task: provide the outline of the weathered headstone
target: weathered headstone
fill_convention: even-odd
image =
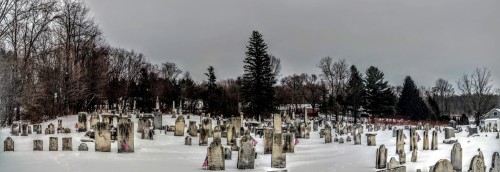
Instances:
[[[28,134],[32,134],[32,126],[28,126],[27,130],[28,128]]]
[[[224,149],[221,144],[222,143],[216,142],[212,142],[208,148],[207,147],[208,165],[208,170],[225,170],[225,158]],[[202,130],[208,132],[207,129]]]
[[[33,152],[34,151],[43,151],[43,141],[41,140],[34,140]]]
[[[199,146],[206,146],[208,145],[208,141],[209,131],[207,128],[203,127],[201,129],[200,127],[199,138]]]
[[[91,116],[90,121],[90,127],[93,128],[94,128],[94,127],[97,123],[98,121],[99,123],[99,115],[97,113],[93,113]]]
[[[21,136],[28,136],[28,125],[24,123],[22,124],[21,125]]]
[[[395,157],[391,157],[390,161],[387,163],[387,169],[393,169],[397,167],[399,167],[400,163],[397,161]]]
[[[42,129],[43,129],[41,125],[42,124],[34,124],[33,127],[33,132],[36,132],[38,134],[42,134]]]
[[[220,142],[221,142],[221,137],[222,139],[221,135],[221,131],[222,133],[220,126],[216,126],[215,128],[214,126],[213,135],[213,141]]]
[[[437,131],[435,130],[433,130],[432,134],[431,149],[432,150],[437,150],[438,148],[438,138]]]
[[[440,159],[434,166],[433,165],[429,171],[432,172],[454,172],[452,164],[449,160],[445,159]]]
[[[224,154],[225,160],[231,160],[232,158],[232,152],[230,148],[224,148],[224,150],[225,156]]]
[[[344,142],[344,138],[342,137],[340,137],[339,142],[339,144],[343,144]]]
[[[449,139],[455,137],[455,130],[452,128],[447,127],[446,129],[445,127],[445,139]]]
[[[486,168],[484,160],[480,155],[476,155],[472,158],[468,172],[485,172],[487,168]]]
[[[20,124],[18,123],[13,123],[11,126],[11,135],[16,136],[18,136],[20,132]]]
[[[174,136],[184,136],[185,122],[183,115],[179,115],[176,120],[175,123],[175,129]]]
[[[331,127],[331,126],[327,124],[325,127],[325,134],[324,132],[325,136],[325,143],[332,143]]]
[[[414,127],[410,127],[410,138],[409,136],[410,141],[408,142],[410,142],[409,151],[411,151],[415,150],[416,143],[414,137],[415,139],[416,132],[416,128]]]
[[[270,128],[265,128],[264,131],[264,154],[270,154],[272,153],[273,145],[273,130]]]
[[[152,115],[154,115],[154,129],[161,129],[163,125],[162,124],[162,113],[160,112],[156,112]]]
[[[79,111],[78,116],[77,131],[80,132],[86,132],[87,130],[87,113],[85,112],[80,112]]]
[[[123,121],[125,122],[120,122],[118,125],[117,141],[117,145],[118,153],[121,153],[134,152],[135,143],[134,138],[135,140],[134,133],[134,123],[132,122],[127,122]]]
[[[192,138],[190,136],[186,136],[185,139],[185,145],[192,145]]]
[[[88,147],[86,143],[81,143],[78,148],[78,151],[88,151]]]
[[[274,131],[275,133],[279,133],[283,132],[281,130],[282,126],[281,128],[281,123],[282,119],[281,118],[281,114],[274,114],[273,121],[274,127]]]
[[[284,142],[283,135],[282,133],[274,133],[273,136],[273,144],[271,160],[271,167],[274,168],[286,168],[286,155],[287,154],[283,153],[283,146]]]
[[[7,137],[4,142],[4,151],[14,151],[14,142],[12,138],[11,137]]]
[[[109,129],[108,128],[106,123],[99,122],[95,124],[94,129],[95,133],[94,131],[95,142],[94,140],[95,146],[95,151],[98,152],[110,152],[111,150],[111,133]]]
[[[457,171],[461,171],[462,169],[462,151],[461,144],[459,143],[455,143],[451,151],[451,162],[453,166],[453,169]]]
[[[50,137],[49,140],[49,151],[58,151],[58,137]]]
[[[236,128],[231,124],[229,124],[227,128],[227,142],[226,142],[228,146],[233,146],[231,145],[236,144],[236,130],[235,132]]]
[[[500,172],[500,156],[498,152],[494,152],[492,158],[492,165],[490,169],[490,172]]]
[[[418,150],[416,150],[416,149],[412,151],[411,163],[412,162],[417,162]]]
[[[384,144],[383,144],[377,149],[376,156],[376,169],[382,169],[386,168],[387,156],[387,149],[386,149]]]
[[[283,135],[284,137],[284,141],[283,152],[288,153],[294,153],[295,142],[295,138],[294,134],[296,133],[284,133]]]
[[[357,133],[354,139],[354,144],[357,145],[361,145],[361,133]]]
[[[192,137],[197,137],[198,133],[198,129],[196,125],[196,121],[190,121],[189,124],[189,135]]]
[[[376,135],[378,134],[374,133],[368,133],[366,134],[367,138],[367,145],[370,146],[376,146]]]
[[[212,125],[212,119],[208,117],[207,117],[203,119],[202,122],[202,129],[203,127],[206,131],[207,137],[211,137],[212,135],[213,130]]]
[[[400,154],[404,152],[404,145],[403,130],[401,129],[396,129],[398,130],[394,130],[392,131],[396,131],[396,154]]]
[[[240,150],[238,152],[237,168],[240,169],[254,169],[255,153],[255,149],[251,143],[249,142],[244,142],[241,146]]]
[[[428,130],[424,130],[423,135],[423,150],[429,150],[429,132]]]
[[[51,122],[46,129],[45,132],[46,136],[48,134],[55,134],[55,128],[53,124]]]
[[[406,154],[407,153],[403,152],[399,154],[399,158],[400,164],[405,164],[406,162]]]
[[[350,142],[351,141],[351,137],[349,136],[346,137],[346,142]]]

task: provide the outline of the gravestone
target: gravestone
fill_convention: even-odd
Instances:
[[[235,139],[236,141],[236,130],[235,132],[236,128],[231,124],[229,124],[227,128],[227,145],[229,146],[233,146],[231,145],[236,144]]]
[[[183,115],[179,115],[176,120],[175,123],[175,129],[174,136],[184,136],[185,122]]]
[[[351,137],[349,136],[346,137],[346,142],[350,142],[351,141]]]
[[[21,126],[21,136],[28,136],[28,125],[24,123],[22,123]]]
[[[438,148],[438,138],[437,131],[435,130],[433,130],[432,134],[431,149],[432,150],[437,150]]]
[[[78,148],[78,151],[88,151],[88,147],[86,143],[81,143]]]
[[[286,155],[287,154],[283,153],[283,146],[284,142],[283,135],[282,133],[273,133],[273,144],[271,160],[271,167],[274,168],[286,168]]]
[[[93,130],[94,126],[98,123],[96,122],[99,122],[99,115],[97,113],[93,113],[91,116],[90,121],[90,126]]]
[[[270,154],[272,153],[273,145],[273,130],[270,128],[265,128],[264,131],[264,154]]]
[[[208,170],[225,170],[225,164],[224,149],[221,144],[222,143],[216,142],[212,142],[208,148],[207,147],[208,165]],[[203,129],[204,132],[208,132],[207,129]],[[207,137],[208,139],[208,134]]]
[[[154,114],[153,112],[154,118],[154,129],[161,129],[163,125],[162,124],[162,113],[160,112],[155,112]]]
[[[344,138],[342,137],[340,137],[339,142],[339,144],[343,144],[344,142]]]
[[[288,153],[294,153],[295,140],[294,133],[285,133],[283,134],[284,138],[284,141],[283,152]]]
[[[404,145],[403,130],[401,129],[396,129],[398,130],[394,130],[392,131],[396,131],[396,154],[400,154],[404,152]]]
[[[428,130],[424,130],[423,135],[423,150],[429,150],[429,132]]]
[[[327,124],[325,127],[325,143],[332,143],[331,127],[331,126]]]
[[[42,134],[42,128],[41,124],[34,124],[33,127],[33,132],[36,132],[38,134]]]
[[[185,145],[192,145],[192,138],[190,136],[186,136],[185,139]]]
[[[357,133],[354,139],[354,144],[357,145],[361,145],[361,133]]]
[[[452,164],[449,160],[445,159],[440,159],[434,166],[433,165],[429,171],[432,172],[454,172]]]
[[[242,120],[243,120],[241,116],[239,117],[237,117],[231,118],[231,122],[232,126],[234,126],[236,130],[235,131],[236,134],[235,137],[236,138],[240,137],[242,134],[240,131],[240,130],[242,126]]]
[[[62,151],[73,151],[72,146],[72,138],[70,137],[65,137],[63,138],[62,139]]]
[[[397,130],[392,130],[392,137],[397,137]]]
[[[313,124],[313,131],[318,131],[318,121],[314,121]]]
[[[279,133],[283,132],[280,130],[282,129],[281,124],[282,119],[281,118],[281,114],[274,114],[273,121],[274,131],[275,133]]]
[[[494,152],[494,153],[492,157],[492,165],[490,169],[490,172],[500,172],[500,156],[498,152]]]
[[[4,151],[14,151],[14,142],[12,138],[11,137],[7,137],[4,142]]]
[[[446,129],[445,127],[445,139],[449,139],[455,137],[455,130],[452,128],[447,127]]]
[[[325,129],[321,129],[319,133],[320,138],[324,138],[325,134]],[[326,126],[325,127],[326,129]]]
[[[387,149],[386,149],[384,144],[383,144],[377,149],[376,156],[376,169],[382,169],[386,168],[387,156]]]
[[[399,167],[400,163],[397,161],[395,157],[391,157],[390,161],[387,163],[387,169],[393,169],[397,167]]]
[[[417,162],[418,150],[416,150],[416,149],[412,151],[411,163],[412,162]]]
[[[117,143],[117,149],[118,153],[126,153],[130,152],[131,153],[135,151],[134,123],[133,122],[129,122],[123,121],[118,124]]]
[[[58,137],[50,137],[49,140],[49,151],[58,151]]]
[[[414,138],[416,134],[416,128],[414,127],[410,127],[410,138],[409,136],[410,142],[409,140],[410,144],[409,151],[411,151],[415,150],[416,143],[414,139]]]
[[[204,127],[202,127],[201,129],[200,127],[199,140],[199,146],[207,146],[208,144],[209,129],[208,129]]]
[[[469,133],[468,132],[468,136],[473,136],[478,135],[478,128],[477,127],[473,127],[467,126],[468,129],[467,129]]]
[[[98,152],[110,152],[111,150],[111,133],[109,129],[107,124],[102,122],[99,122],[95,124],[94,129],[95,132],[94,133],[95,141],[94,139],[95,147],[95,151]]]
[[[20,132],[20,124],[16,122],[12,124],[11,127],[11,135],[15,136],[19,136]]]
[[[198,129],[196,125],[196,121],[190,121],[189,124],[189,135],[192,137],[197,137],[198,133]]]
[[[339,142],[339,139],[337,138],[337,134],[334,139],[334,142]]]
[[[254,169],[255,153],[255,149],[251,143],[249,142],[243,142],[240,149],[239,149],[238,153],[237,168],[240,169]]]
[[[468,172],[485,172],[487,168],[486,168],[484,160],[482,156],[480,155],[476,155],[472,158]]]
[[[43,141],[41,140],[34,140],[33,152],[34,151],[43,151]]]
[[[367,138],[367,145],[370,146],[376,146],[376,135],[378,134],[374,133],[368,133],[366,134]]]
[[[220,126],[216,126],[215,128],[214,126],[213,135],[213,141],[220,142],[221,144],[221,137],[222,139],[221,134],[221,130]]]
[[[418,144],[419,136],[417,132],[416,131],[413,135],[412,139],[411,137],[411,141],[413,144],[413,146],[411,151],[418,150]]]
[[[50,123],[46,129],[45,132],[46,136],[48,134],[55,134],[55,129],[54,124]]]
[[[453,169],[457,171],[461,171],[462,169],[462,151],[461,144],[459,143],[455,143],[451,151],[451,162],[453,166]]]
[[[32,126],[28,126],[28,134],[32,134]]]
[[[399,160],[400,164],[405,164],[406,162],[406,154],[407,153],[403,152],[399,154]]]
[[[212,119],[207,117],[203,119],[202,122],[202,127],[206,130],[207,138],[212,136],[213,129],[212,126]]]
[[[230,148],[224,148],[224,150],[225,156],[224,154],[225,160],[231,160],[232,158],[232,152]]]
[[[86,132],[87,130],[87,113],[85,112],[79,112],[78,114],[77,131],[78,132]]]

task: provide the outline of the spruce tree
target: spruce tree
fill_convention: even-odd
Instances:
[[[273,86],[276,82],[271,67],[271,59],[267,52],[267,46],[263,39],[261,34],[257,31],[254,30],[250,38],[249,45],[247,46],[246,57],[244,60],[244,71],[242,87],[242,96],[245,106],[244,111],[254,116],[255,117],[273,112],[273,103],[274,93]]]
[[[365,87],[363,81],[361,73],[357,70],[356,66],[352,65],[350,69],[350,74],[351,74],[346,87],[347,94],[346,101],[348,108],[352,113],[354,118],[354,123],[357,123],[357,119],[359,111],[362,105],[363,107],[364,105]]]
[[[216,91],[217,87],[216,82],[216,77],[214,72],[214,68],[212,66],[208,66],[210,67],[206,70],[209,72],[204,74],[208,77],[206,100],[205,101],[207,104],[207,109],[208,113],[212,113],[213,115],[216,105],[217,107],[216,96]]]
[[[429,108],[427,106],[423,100],[420,96],[420,93],[411,77],[407,76],[405,79],[402,92],[398,104],[398,112],[400,115],[404,115],[408,116],[413,120],[421,120],[428,119],[430,112]]]
[[[366,90],[366,108],[367,112],[377,116],[382,117],[394,115],[396,111],[395,107],[397,100],[395,95],[390,88],[387,81],[384,81],[384,74],[376,67],[372,66],[367,69],[366,74],[365,82]]]

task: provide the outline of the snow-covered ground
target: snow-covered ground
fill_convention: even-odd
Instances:
[[[192,146],[184,146],[184,137],[174,136],[172,132],[166,134],[156,131],[155,140],[140,140],[140,134],[135,133],[135,153],[117,153],[117,142],[112,143],[112,152],[94,152],[94,146],[93,142],[87,143],[89,151],[77,151],[80,144],[80,139],[84,137],[84,133],[74,133],[74,126],[77,120],[77,115],[67,117],[59,118],[63,120],[63,127],[68,127],[73,129],[71,134],[57,134],[53,135],[35,134],[27,136],[11,136],[15,143],[15,152],[0,152],[0,172],[19,171],[48,171],[52,172],[67,171],[75,172],[102,171],[115,171],[119,172],[138,171],[203,171],[202,165],[207,152],[207,146],[198,146],[198,137],[193,137]],[[300,143],[295,148],[295,153],[288,153],[286,159],[287,170],[295,172],[310,171],[375,171],[375,153],[380,144],[384,144],[388,150],[388,161],[392,156],[397,158],[395,148],[396,138],[392,136],[392,130],[380,131],[376,137],[377,146],[366,146],[366,136],[362,134],[362,145],[354,145],[353,141],[342,144],[336,142],[325,144],[324,139],[319,137],[319,132],[311,132],[310,139],[299,139]],[[484,153],[487,169],[491,167],[492,156],[494,152],[500,151],[500,140],[495,138],[496,133],[480,133],[480,137],[468,137],[466,132],[456,133],[457,140],[461,143],[463,150],[463,171],[469,168],[470,161],[479,148]],[[429,167],[440,159],[450,159],[452,144],[443,144],[444,131],[438,134],[439,140],[438,150],[422,151],[422,140],[418,145],[419,150],[417,162],[411,162],[411,152],[409,152],[409,144],[404,145],[407,156],[406,171],[414,171],[418,168],[428,172]],[[271,170],[271,154],[263,155],[263,143],[262,138],[254,137],[259,143],[255,146],[258,156],[255,162],[255,169],[245,171],[266,171]],[[240,171],[236,168],[237,156],[237,151],[232,151],[232,160],[226,160],[226,171]],[[48,151],[49,137],[59,136],[59,151],[55,152]],[[73,151],[61,151],[63,137],[73,137]],[[33,142],[36,138],[43,140],[44,151],[39,152],[33,151]],[[0,134],[0,148],[4,147],[4,141],[9,135],[10,129],[1,129]],[[167,115],[163,115],[163,125],[174,125],[175,119]],[[57,120],[41,124],[44,130],[50,122],[57,126]],[[186,123],[190,120],[199,122],[199,116],[192,116]],[[222,138],[222,144],[226,146],[226,139]],[[409,130],[404,130],[405,135],[409,136]],[[423,136],[423,130],[418,130],[419,135]],[[135,129],[137,128],[137,122],[134,117]],[[213,138],[208,138],[210,143]]]

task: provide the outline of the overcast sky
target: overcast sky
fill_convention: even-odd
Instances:
[[[393,85],[401,85],[405,76],[410,74],[419,86],[431,87],[440,76],[450,81],[456,86],[456,81],[465,73],[470,73],[477,67],[487,67],[493,76],[495,87],[499,89],[500,77],[500,1],[496,0],[471,1],[467,0],[420,0],[416,1],[398,0],[368,0],[364,1],[350,0],[341,1],[333,0],[320,1],[276,0],[249,1],[229,0],[224,1],[204,0],[197,1],[183,0],[174,1],[156,0],[88,0],[87,4],[103,32],[106,39],[112,46],[133,49],[146,55],[150,62],[157,64],[167,61],[174,62],[184,71],[189,71],[195,80],[200,81],[205,79],[204,73],[209,65],[214,66],[218,79],[234,78],[242,74],[245,49],[252,31],[257,30],[262,34],[269,48],[267,52],[281,59],[282,68],[281,75],[285,76],[295,73],[321,73],[316,66],[321,57],[329,56],[335,59],[344,58],[350,64],[356,65],[363,73],[371,65],[376,66],[384,72],[387,80]]]

